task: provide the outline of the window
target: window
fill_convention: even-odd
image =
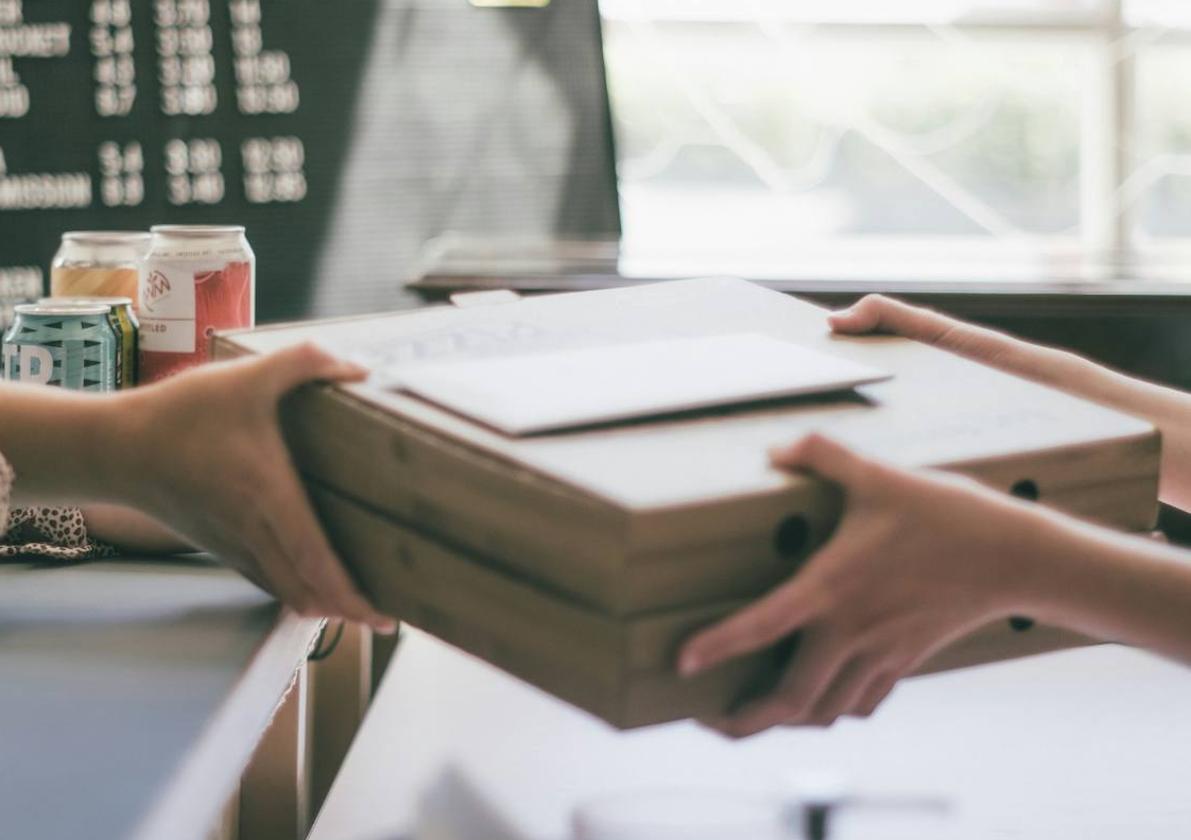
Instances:
[[[748,254],[754,266],[798,262],[801,271],[820,277],[1019,281],[1191,277],[1191,4],[1181,0],[860,0],[602,0],[610,91],[617,137],[626,252],[655,255]]]

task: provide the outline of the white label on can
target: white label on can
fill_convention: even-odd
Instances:
[[[213,269],[211,259],[200,261],[150,261],[142,271],[139,285],[140,317],[140,347],[148,352],[194,353],[196,348],[195,299],[195,273]]]

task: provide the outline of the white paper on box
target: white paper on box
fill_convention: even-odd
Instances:
[[[388,370],[393,386],[512,435],[525,435],[699,409],[837,391],[890,378],[883,371],[759,333],[728,334],[634,342],[533,353],[415,364]]]

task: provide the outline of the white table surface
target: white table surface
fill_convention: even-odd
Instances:
[[[55,568],[0,564],[0,838],[19,840],[89,840],[203,837],[236,784],[261,732],[318,630],[318,622],[279,612],[275,602],[234,573],[201,561],[148,562],[131,560]]]
[[[755,791],[779,790],[790,773],[836,772],[861,791],[937,794],[950,800],[952,813],[928,835],[971,840],[1018,838],[1101,840],[1155,840],[1191,836],[1191,670],[1138,652],[1110,646],[1064,652],[905,682],[869,721],[846,721],[829,730],[783,730],[735,743],[686,722],[623,734],[423,634],[408,633],[311,835],[312,840],[375,840],[398,837],[471,840],[468,832],[451,831],[436,806],[453,790],[455,816],[470,809],[483,813],[489,827],[471,837],[559,840],[570,836],[570,813],[575,804],[603,793],[674,786]],[[870,840],[895,836],[891,821],[868,822]]]

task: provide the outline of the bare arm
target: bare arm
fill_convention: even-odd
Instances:
[[[1031,615],[1048,624],[1066,627],[1094,637],[1144,648],[1191,666],[1191,553],[1152,540],[1111,531],[1053,514],[1033,550],[1037,565],[1032,583],[1022,595],[1015,611]]]
[[[1024,504],[954,476],[908,472],[857,456],[828,440],[811,437],[773,455],[777,466],[810,471],[842,485],[848,505],[837,532],[796,577],[717,625],[694,636],[680,653],[679,670],[690,675],[798,632],[801,639],[795,658],[772,695],[751,702],[715,726],[734,736],[748,735],[779,723],[827,725],[843,714],[869,715],[898,682],[944,646],[991,621],[1021,613],[1095,637],[1127,643],[1191,664],[1191,557],[1185,551],[1101,528],[1033,505]],[[1125,376],[1068,352],[1042,347],[880,296],[870,296],[830,318],[834,331],[844,334],[893,332],[1150,420],[1164,434],[1161,498],[1179,507],[1191,508],[1191,395]]]
[[[374,609],[359,591],[322,533],[282,438],[277,417],[279,399],[297,386],[316,381],[360,379],[365,371],[305,345],[268,356],[205,366],[157,384],[112,395],[87,395],[35,386],[0,385],[0,448],[16,473],[16,504],[101,504],[87,511],[109,527],[122,515],[144,541],[169,538],[152,526],[159,521],[183,541],[209,551],[305,614],[347,618],[390,633],[396,622]],[[114,511],[109,505],[131,507],[145,515],[139,517]]]
[[[910,472],[861,457],[828,440],[813,436],[773,455],[779,467],[811,471],[842,486],[846,499],[846,512],[834,535],[794,578],[731,617],[691,638],[680,654],[679,671],[690,675],[737,656],[769,646],[797,631],[801,636],[797,652],[775,691],[713,725],[734,736],[748,735],[780,723],[827,725],[840,716],[870,714],[902,677],[912,673],[938,650],[985,624],[1014,615],[1028,615],[1049,624],[1145,648],[1191,664],[1191,563],[1186,552],[1143,538],[1122,535],[995,492],[964,478],[926,472]]]
[[[841,334],[892,333],[927,343],[971,359],[1149,420],[1163,435],[1161,495],[1163,502],[1191,511],[1191,395],[1176,390],[1126,376],[1067,351],[1035,345],[994,330],[959,321],[927,309],[916,307],[879,295],[869,295],[854,306],[831,316],[832,329]]]
[[[122,395],[107,397],[0,381],[0,450],[12,464],[19,478],[14,489],[13,506],[81,504],[90,537],[126,550],[159,554],[192,549],[188,543],[144,513],[111,502],[129,495],[123,486],[125,466],[131,459],[122,431],[133,426],[132,407]]]
[[[92,500],[115,500],[122,495],[120,487],[122,475],[116,465],[123,442],[119,433],[121,408],[127,403],[119,397],[105,397],[5,382],[0,384],[0,450],[11,464],[18,479],[14,488],[13,506],[80,503]]]

